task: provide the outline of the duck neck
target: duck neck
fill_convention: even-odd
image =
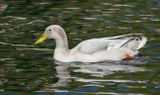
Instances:
[[[55,51],[57,51],[68,52],[69,48],[68,47],[68,43],[66,34],[64,34],[64,37],[59,37],[56,39],[55,40],[56,44]]]

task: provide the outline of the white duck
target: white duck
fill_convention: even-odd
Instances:
[[[139,33],[133,34],[123,35],[111,37],[97,38],[86,40],[80,43],[75,47],[73,49],[69,49],[68,47],[68,43],[66,34],[64,30],[61,26],[57,25],[51,25],[49,26],[48,26],[43,34],[35,43],[35,45],[40,43],[47,39],[54,39],[56,43],[55,51],[54,52],[54,56],[53,56],[55,60],[62,62],[98,62],[111,60],[112,61],[119,61],[123,59],[130,58],[131,58],[138,54],[140,48],[141,48],[146,44],[147,40],[148,39],[141,34],[137,34]]]

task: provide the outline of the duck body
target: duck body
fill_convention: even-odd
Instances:
[[[110,37],[98,38],[90,39],[83,41],[80,43],[75,47],[71,49],[68,48],[68,44],[67,37],[63,29],[63,28],[58,25],[52,25],[48,27],[47,27],[44,33],[35,43],[36,44],[40,43],[46,39],[54,39],[56,43],[56,45],[53,57],[56,60],[62,62],[92,62],[111,61],[119,61],[127,58],[131,58],[138,54],[140,49],[146,44],[147,40],[147,38],[143,36],[144,35],[138,33],[132,34],[122,35]]]

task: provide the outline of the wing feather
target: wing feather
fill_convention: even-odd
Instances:
[[[80,43],[74,48],[73,48],[71,52],[72,52],[72,54],[79,52],[77,53],[83,53],[92,54],[97,52],[100,51],[115,49],[124,47],[136,50],[137,49],[138,49],[144,46],[147,40],[141,33],[136,33],[132,34],[122,35],[110,37],[100,38],[98,38],[86,40]],[[138,39],[137,41],[137,37],[139,37]]]

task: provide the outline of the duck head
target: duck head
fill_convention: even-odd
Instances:
[[[47,39],[56,39],[54,40],[59,39],[63,39],[65,37],[65,33],[63,28],[61,26],[57,25],[51,25],[47,27],[44,32],[40,37],[34,44],[35,45],[36,45],[46,40]]]

